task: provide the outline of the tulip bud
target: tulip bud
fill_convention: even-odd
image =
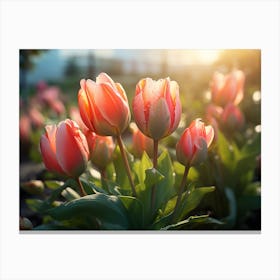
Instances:
[[[230,130],[232,131],[241,129],[244,124],[244,118],[243,114],[239,108],[233,104],[231,103],[229,103],[225,108],[221,116],[221,123],[224,129]]]
[[[97,167],[102,170],[106,169],[105,168],[112,160],[113,153],[115,148],[115,144],[112,137],[110,136],[100,136],[88,130],[85,134],[87,140],[90,153],[90,159],[93,164]]]
[[[231,72],[231,73],[227,75],[222,75],[224,74],[218,72],[214,73],[212,80],[210,84],[212,97],[212,102],[218,105],[223,107],[229,103],[233,103],[237,106],[243,98],[243,94],[245,78],[244,71],[236,70]]]
[[[44,190],[44,183],[42,181],[38,180],[29,180],[31,181],[21,183],[21,187],[27,192],[31,194],[41,194]]]
[[[181,116],[181,103],[179,97],[179,87],[176,81],[172,81],[168,78],[162,79],[155,81],[150,78],[146,78],[139,81],[136,87],[136,90],[132,105],[134,114],[135,121],[142,133],[151,138],[158,140],[171,134],[178,126]]]
[[[209,147],[214,137],[214,129],[210,125],[205,127],[203,122],[198,118],[191,123],[189,127],[185,129],[176,147],[176,154],[178,161],[182,164],[186,166],[194,166],[199,164],[206,160],[207,156],[208,147]]]
[[[34,227],[33,226],[31,222],[28,218],[24,217],[20,217],[20,230],[30,230]]]
[[[83,79],[80,83],[81,87],[78,94],[78,101],[81,117],[88,129],[102,136],[116,136],[121,134],[127,127],[130,121],[130,111],[126,94],[120,83],[115,83],[106,73],[100,73],[95,82],[89,79],[87,80]]]
[[[144,151],[151,157],[153,156],[153,140],[142,133],[136,125],[135,123],[131,123],[130,127],[132,131],[133,135],[132,136],[132,146],[133,154],[140,159]]]
[[[46,126],[46,132],[42,136],[40,142],[40,146],[41,152],[43,159],[45,165],[48,170],[72,177],[76,178],[80,176],[86,169],[87,163],[89,156],[89,151],[87,142],[86,138],[83,133],[79,130],[78,126],[74,121],[67,119],[67,120],[60,122],[58,126],[54,125],[50,125]]]

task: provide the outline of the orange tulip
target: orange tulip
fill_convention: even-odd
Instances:
[[[203,122],[198,118],[191,123],[189,127],[185,129],[176,147],[176,155],[179,162],[186,166],[192,166],[197,165],[201,163],[206,160],[207,154],[207,150],[211,143],[214,137],[214,130],[212,126],[205,126]]]
[[[78,101],[81,117],[86,126],[92,131],[103,136],[116,136],[121,134],[127,127],[130,121],[130,112],[127,97],[124,90],[120,84],[114,82],[106,73],[100,73],[95,82],[89,79],[88,80],[82,79],[80,83],[81,87],[78,94]]]
[[[231,103],[229,103],[225,108],[221,116],[221,123],[224,129],[234,130],[239,129],[241,129],[244,124],[244,118],[243,114],[239,108],[233,104]]]
[[[40,140],[40,148],[43,159],[45,165],[48,170],[72,177],[77,178],[84,172],[86,168],[89,155],[89,151],[87,142],[86,138],[83,133],[79,130],[78,125],[73,121],[68,119],[61,122],[57,125],[47,125],[45,134],[43,134]]]
[[[151,157],[152,157],[153,153],[153,140],[142,133],[136,125],[137,124],[133,123],[131,125],[132,134],[133,132],[132,139],[132,149],[134,153],[135,156],[139,158],[141,157],[144,151]]]
[[[211,89],[212,98],[212,102],[218,105],[223,107],[229,103],[233,103],[236,105],[240,103],[243,98],[243,94],[245,78],[244,71],[236,70],[231,72],[231,73],[227,75],[223,75],[223,74],[218,72],[214,73],[213,78],[210,85]]]
[[[115,144],[113,138],[110,136],[100,136],[88,130],[85,134],[87,140],[90,153],[90,159],[93,164],[99,168],[99,169],[104,170],[105,168],[112,160],[113,153],[115,148]]]
[[[150,78],[146,78],[139,81],[136,87],[136,90],[132,105],[134,114],[135,121],[140,130],[147,136],[156,140],[166,137],[176,130],[180,121],[181,113],[181,103],[179,97],[179,87],[176,81],[172,81],[168,78],[162,79],[155,81]]]

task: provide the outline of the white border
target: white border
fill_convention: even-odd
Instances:
[[[280,279],[279,263],[279,185],[279,54],[279,1],[130,1],[69,1],[10,1],[1,1],[1,97],[0,101],[1,163],[1,204],[0,275],[1,279],[144,279]],[[262,234],[180,234],[176,235],[138,234],[23,234],[18,234],[18,89],[19,85],[18,72],[18,48],[161,48],[171,48],[206,49],[215,48],[262,48],[262,205]]]

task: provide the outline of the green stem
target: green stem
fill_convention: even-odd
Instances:
[[[187,177],[189,170],[190,167],[188,166],[186,166],[185,169],[181,183],[179,190],[177,199],[173,214],[172,218],[172,222],[174,222],[177,217],[177,213],[180,205],[183,192],[185,185],[186,185]]]
[[[153,163],[153,168],[155,168],[156,170],[157,166],[158,150],[158,145],[159,141],[158,140],[154,140],[154,146]],[[152,187],[151,206],[152,212],[153,214],[155,206],[156,192],[156,186],[154,185]]]
[[[82,197],[87,195],[87,193],[86,193],[80,180],[78,176],[78,178],[76,180],[78,184],[80,192],[80,194]]]
[[[128,177],[131,187],[133,195],[136,197],[137,196],[133,180],[132,179],[131,170],[128,161],[126,153],[124,147],[122,139],[120,135],[117,135],[117,141],[120,148],[120,150],[124,163],[125,167]]]

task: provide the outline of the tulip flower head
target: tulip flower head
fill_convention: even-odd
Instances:
[[[162,79],[155,81],[150,78],[146,78],[139,81],[136,87],[136,90],[132,105],[134,114],[135,122],[143,134],[155,140],[158,140],[171,134],[178,126],[181,116],[181,104],[179,96],[179,87],[176,81],[172,81],[168,78]]]
[[[176,147],[176,152],[177,160],[182,164],[186,166],[194,166],[199,164],[206,160],[207,156],[207,151],[214,137],[214,130],[212,126],[205,126],[203,122],[198,118],[191,123],[189,127],[185,129]]]
[[[213,78],[210,85],[211,89],[212,98],[212,102],[219,106],[225,107],[224,106],[229,103],[233,103],[236,105],[240,103],[243,98],[243,94],[245,78],[244,71],[236,70],[227,75],[224,75],[218,72],[214,73]]]
[[[78,125],[73,121],[68,119],[61,122],[57,125],[47,125],[45,129],[47,131],[41,136],[40,143],[40,148],[44,164],[48,170],[54,172],[62,174],[70,177],[77,178],[85,171],[89,157],[89,151],[87,141],[85,136],[79,129]]]
[[[121,134],[127,127],[130,121],[130,116],[131,118],[127,97],[123,88],[119,83],[115,83],[106,73],[100,73],[95,82],[89,79],[88,80],[82,79],[80,82],[81,88],[78,94],[78,101],[81,117],[88,129],[102,136],[116,136]]]
[[[130,126],[133,134],[132,137],[132,149],[135,156],[139,158],[141,157],[144,151],[151,157],[153,156],[153,140],[142,133],[136,125],[135,123],[131,123],[131,125]]]
[[[97,167],[102,170],[106,169],[105,168],[112,160],[113,153],[115,148],[115,144],[113,138],[110,136],[101,136],[94,133],[89,130],[88,129],[86,133],[85,134],[87,140],[90,153],[90,159],[93,164]]]
[[[238,130],[242,128],[244,124],[244,117],[242,112],[238,107],[231,103],[229,103],[225,108],[221,116],[221,123],[224,129],[231,130]]]

